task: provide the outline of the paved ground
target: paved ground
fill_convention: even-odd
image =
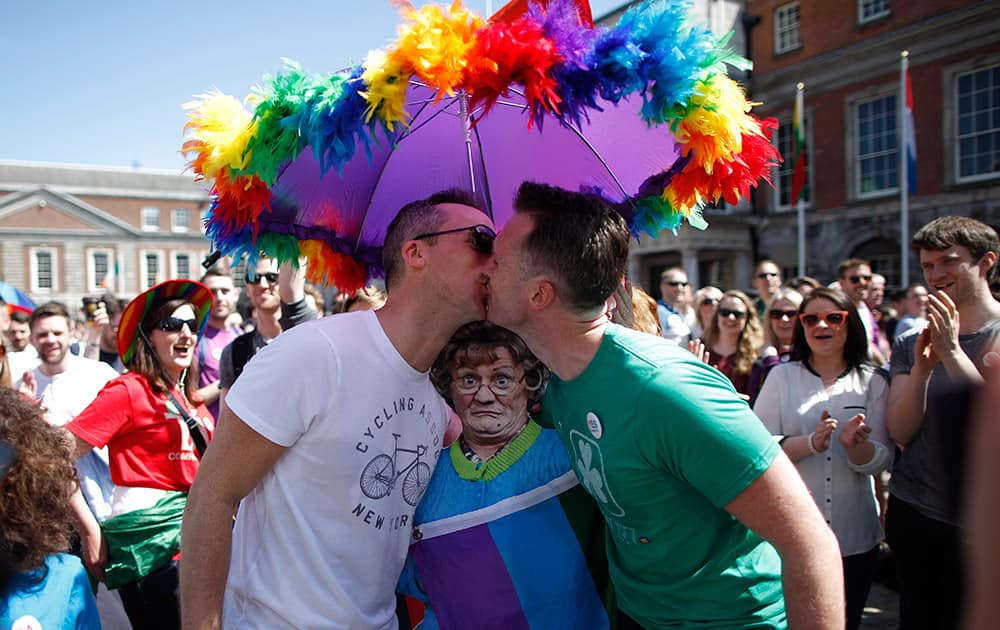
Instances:
[[[897,593],[884,585],[876,581],[872,587],[864,613],[861,625],[861,630],[892,629],[898,628],[898,597]]]

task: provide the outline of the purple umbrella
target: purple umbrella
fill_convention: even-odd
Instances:
[[[639,106],[626,101],[597,113],[585,132],[572,124],[550,120],[543,129],[528,127],[528,107],[523,97],[516,89],[496,104],[487,117],[478,120],[476,111],[467,112],[467,98],[462,94],[433,103],[434,91],[414,81],[409,90],[410,126],[390,144],[373,148],[370,158],[361,151],[344,166],[341,177],[333,171],[325,174],[310,148],[306,148],[296,160],[284,166],[272,190],[271,212],[260,215],[261,232],[286,232],[300,239],[349,239],[360,260],[376,266],[388,223],[405,203],[454,187],[476,192],[498,229],[511,216],[514,193],[522,181],[531,180],[572,189],[595,188],[617,202],[635,193],[650,173],[658,173],[677,159],[676,143],[665,129],[646,126],[639,114]],[[337,216],[336,226],[323,225],[323,217]]]
[[[739,198],[768,173],[777,156],[760,121],[751,116],[743,93],[720,69],[733,58],[716,37],[688,25],[684,3],[646,2],[628,11],[615,29],[588,29],[563,13],[571,3],[552,0],[547,15],[539,9],[510,23],[482,23],[456,4],[447,10],[427,4],[389,53],[343,74],[309,78],[293,65],[258,91],[253,115],[228,96],[210,94],[194,105],[185,150],[195,154],[191,165],[200,176],[215,181],[207,231],[220,253],[253,261],[262,252],[283,261],[309,257],[309,279],[349,291],[382,274],[380,252],[387,225],[404,204],[450,187],[475,191],[498,228],[509,218],[515,190],[526,179],[571,189],[593,189],[622,206],[635,235],[679,227],[681,217],[702,228],[699,209],[706,200]]]

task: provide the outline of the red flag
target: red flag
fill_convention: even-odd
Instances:
[[[793,119],[793,168],[791,180],[791,192],[790,203],[796,203],[806,189],[807,183],[807,151],[803,123],[803,116],[802,89],[797,89]]]

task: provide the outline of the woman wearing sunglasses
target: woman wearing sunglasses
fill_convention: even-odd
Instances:
[[[709,323],[714,316],[719,302],[723,296],[722,290],[714,286],[709,285],[699,289],[694,295],[695,313],[695,321],[692,327],[692,338],[696,339],[701,337],[705,331]]]
[[[765,346],[760,356],[753,365],[748,386],[751,406],[753,405],[770,370],[780,363],[788,362],[791,358],[792,340],[799,308],[804,298],[798,291],[787,288],[780,288],[775,293],[765,310]]]
[[[705,348],[708,352],[708,363],[723,372],[730,380],[740,394],[747,396],[749,391],[749,378],[753,363],[759,357],[759,349],[762,343],[762,333],[758,317],[752,302],[746,294],[737,290],[730,290],[723,294],[702,338]]]
[[[793,335],[793,352],[798,360],[775,367],[761,390],[753,409],[771,433],[779,437],[783,449],[796,466],[838,539],[843,557],[847,608],[847,629],[858,628],[874,574],[878,545],[884,537],[878,514],[872,476],[889,467],[893,453],[883,420],[888,396],[888,378],[868,362],[868,343],[864,325],[852,302],[839,290],[817,289],[803,299]]]
[[[114,490],[111,516],[98,526],[85,506],[77,512],[84,560],[95,577],[105,579],[109,588],[118,588],[130,620],[135,628],[179,628],[177,592],[180,527],[187,494],[198,469],[200,458],[215,429],[209,411],[195,395],[198,379],[193,361],[199,333],[203,331],[213,305],[212,292],[203,284],[189,280],[171,280],[157,285],[135,298],[124,309],[118,331],[118,351],[129,372],[109,383],[86,409],[65,427],[75,436],[77,457],[95,448],[107,446]]]

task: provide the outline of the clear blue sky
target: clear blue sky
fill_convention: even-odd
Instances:
[[[181,170],[185,162],[179,153],[185,116],[181,105],[213,87],[242,99],[263,76],[281,70],[281,56],[297,60],[308,73],[332,72],[363,60],[368,50],[385,46],[394,39],[400,16],[388,0],[293,0],[264,2],[219,0],[150,2],[117,0],[38,0],[2,2],[0,21],[0,160],[16,160],[172,169]],[[590,0],[595,18],[623,4],[625,0]],[[483,14],[488,4],[482,0],[466,0],[466,5]],[[494,11],[504,4],[504,0],[492,1]]]

